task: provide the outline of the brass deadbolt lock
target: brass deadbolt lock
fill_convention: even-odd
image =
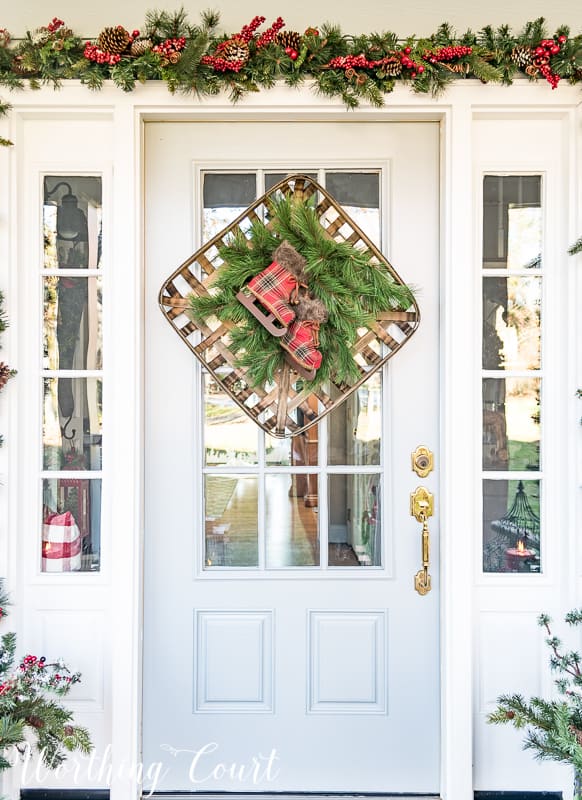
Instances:
[[[420,446],[411,454],[412,462],[412,469],[419,477],[424,478],[434,469],[434,454],[426,446]]]

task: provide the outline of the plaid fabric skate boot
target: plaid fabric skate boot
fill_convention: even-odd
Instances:
[[[319,344],[319,325],[327,320],[327,311],[320,301],[309,298],[303,298],[297,308],[296,318],[290,325],[287,332],[281,339],[281,345],[287,352],[287,359],[293,368],[301,375],[309,380],[313,380],[322,361],[322,353],[318,350]]]
[[[301,287],[307,289],[304,279],[303,270],[305,260],[287,241],[283,241],[273,254],[273,262],[259,274],[253,277],[246,287],[252,296],[242,289],[236,296],[274,336],[281,336],[285,334],[288,326],[295,318],[294,306],[299,302],[299,291]]]

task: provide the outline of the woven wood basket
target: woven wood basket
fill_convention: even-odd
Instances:
[[[237,353],[231,348],[230,331],[233,325],[211,318],[202,323],[193,321],[187,314],[190,295],[200,296],[209,294],[215,274],[223,263],[219,255],[219,248],[227,244],[236,228],[246,232],[250,222],[258,219],[269,227],[270,199],[285,195],[304,201],[315,196],[315,211],[326,234],[338,242],[344,241],[361,250],[371,253],[372,263],[384,264],[399,285],[404,282],[378,249],[328,193],[315,180],[300,174],[293,174],[281,181],[254,203],[231,224],[209,241],[174,271],[159,291],[159,302],[162,312],[172,327],[214,379],[244,412],[264,431],[279,438],[301,434],[340,404],[403,347],[416,330],[420,321],[420,311],[415,301],[409,309],[381,313],[371,326],[362,328],[352,350],[360,371],[360,379],[350,383],[331,380],[329,384],[314,391],[305,388],[305,381],[289,364],[279,371],[274,384],[261,387],[249,385],[245,378],[246,369],[237,366]]]

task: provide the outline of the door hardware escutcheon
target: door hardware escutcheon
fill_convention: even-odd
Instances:
[[[423,478],[427,477],[429,473],[433,471],[434,467],[434,455],[432,451],[425,446],[419,446],[411,455],[412,465],[412,469],[419,477]]]
[[[424,487],[419,487],[410,495],[410,513],[416,520],[422,524],[421,538],[422,556],[422,567],[415,575],[415,589],[422,597],[431,591],[432,585],[431,576],[428,571],[430,563],[430,535],[428,525],[428,520],[434,513],[434,495]]]

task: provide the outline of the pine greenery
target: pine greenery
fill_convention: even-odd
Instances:
[[[550,616],[541,614],[537,623],[547,632],[545,641],[550,651],[549,667],[557,676],[554,681],[557,691],[557,697],[553,699],[534,697],[527,699],[519,694],[502,695],[498,699],[498,706],[488,717],[489,722],[495,724],[512,724],[516,729],[525,731],[523,748],[533,750],[537,759],[558,761],[573,765],[578,770],[582,770],[582,655],[574,650],[565,650],[561,640],[552,633]],[[565,622],[572,627],[582,625],[582,609],[576,609],[565,615]]]
[[[0,772],[9,769],[12,765],[9,758],[14,750],[21,754],[26,754],[26,745],[31,742],[40,754],[43,762],[49,768],[54,769],[66,759],[68,753],[78,750],[83,753],[89,753],[92,747],[88,730],[72,723],[73,715],[56,699],[67,695],[71,687],[81,679],[79,673],[71,674],[63,662],[48,663],[44,660],[28,655],[16,667],[16,634],[9,632],[0,637]],[[9,600],[0,579],[0,620],[6,617]]]
[[[218,251],[223,263],[208,295],[199,297],[190,295],[190,310],[195,320],[202,321],[213,318],[233,326],[230,333],[233,351],[237,353],[237,365],[246,368],[250,385],[256,386],[274,382],[275,372],[285,364],[285,352],[277,341],[235,297],[245,283],[271,263],[273,252],[282,240],[288,240],[307,260],[305,269],[311,294],[324,303],[330,318],[320,329],[320,347],[323,359],[316,378],[309,386],[312,390],[331,378],[337,383],[359,380],[360,372],[351,350],[358,336],[358,331],[372,323],[379,312],[391,309],[408,309],[414,300],[410,287],[398,284],[385,266],[374,262],[371,253],[360,251],[345,242],[337,242],[326,235],[312,206],[307,202],[284,198],[270,201],[269,227],[259,220],[254,220],[246,235],[239,229],[228,244]]]
[[[398,82],[405,83],[416,93],[441,94],[452,81],[467,78],[510,84],[518,74],[526,75],[533,81],[544,77],[514,57],[516,48],[534,48],[550,36],[543,17],[529,22],[516,34],[507,25],[485,26],[476,34],[470,30],[460,35],[446,21],[429,37],[401,37],[392,31],[345,35],[337,25],[327,23],[315,28],[309,28],[301,35],[299,52],[293,59],[275,40],[260,48],[254,35],[249,41],[249,58],[237,69],[215,70],[212,65],[203,63],[203,58],[216,53],[218,47],[234,34],[219,33],[219,14],[213,10],[202,11],[198,24],[191,24],[183,7],[175,11],[155,10],[147,12],[141,35],[157,45],[169,39],[186,38],[186,45],[176,63],[166,63],[159,53],[148,50],[137,57],[126,51],[117,64],[96,63],[84,56],[84,43],[70,28],[50,24],[28,32],[22,40],[11,43],[9,33],[0,28],[0,85],[12,90],[22,89],[26,82],[32,89],[48,83],[58,88],[65,79],[75,78],[93,90],[99,90],[108,79],[124,91],[132,91],[137,84],[150,80],[163,80],[171,92],[193,93],[201,97],[214,95],[224,89],[235,103],[249,93],[271,88],[277,80],[294,87],[310,79],[316,92],[326,97],[341,99],[349,110],[364,102],[380,107]],[[560,25],[550,38],[561,47],[548,59],[552,74],[573,83],[582,82],[582,34],[572,35],[567,25]],[[388,57],[402,58],[405,50],[419,70],[403,68],[397,75],[388,74],[381,64],[353,69],[330,66],[331,60],[339,56],[363,56],[372,62]],[[434,63],[427,57],[427,51],[458,45],[472,48],[470,53]],[[0,100],[0,116],[7,107]],[[4,139],[0,139],[0,145],[10,144]]]
[[[570,255],[574,255],[579,253],[582,252],[582,237],[581,237],[569,248],[568,252]]]

